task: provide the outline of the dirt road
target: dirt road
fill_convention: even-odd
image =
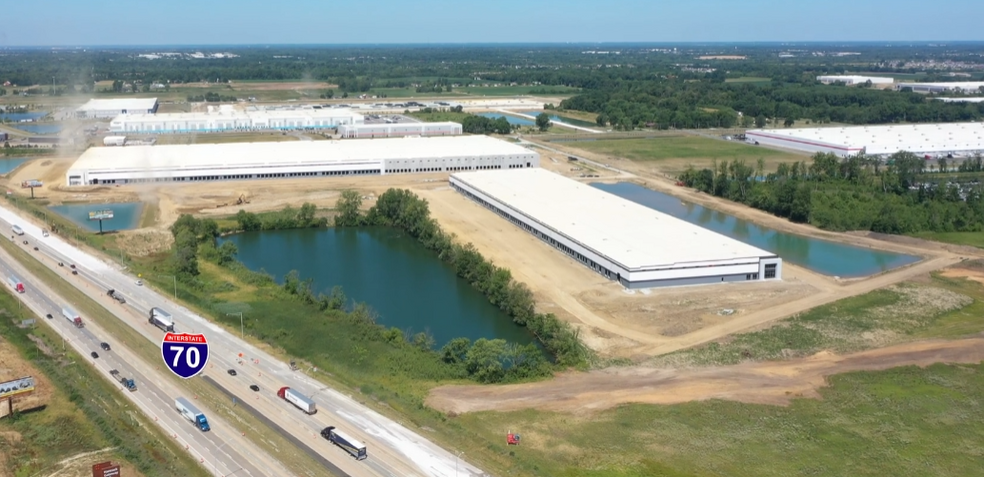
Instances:
[[[951,341],[939,340],[916,342],[840,356],[824,352],[807,358],[787,361],[749,363],[740,365],[690,369],[614,368],[583,373],[569,373],[546,382],[500,386],[445,386],[433,389],[427,400],[428,405],[444,412],[464,413],[489,410],[504,411],[534,408],[543,410],[578,413],[589,413],[628,403],[670,404],[709,399],[722,399],[753,403],[785,405],[794,397],[819,397],[817,390],[826,384],[825,376],[861,370],[882,370],[894,367],[913,365],[924,367],[936,363],[979,363],[984,360],[984,337]]]

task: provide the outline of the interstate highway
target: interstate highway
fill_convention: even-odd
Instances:
[[[484,476],[484,472],[401,425],[300,372],[291,371],[287,365],[151,289],[135,284],[136,278],[127,275],[97,258],[83,252],[56,236],[42,237],[40,227],[4,208],[0,208],[0,227],[21,226],[26,234],[17,241],[28,240],[27,250],[38,259],[39,252],[32,247],[39,247],[41,253],[66,264],[75,264],[79,270],[79,276],[69,276],[67,281],[94,299],[155,344],[160,342],[163,332],[148,324],[146,316],[150,307],[159,305],[174,317],[176,332],[204,332],[210,343],[210,364],[215,366],[206,373],[226,388],[250,399],[250,404],[301,441],[310,443],[313,449],[346,472],[355,475],[376,475],[388,477],[421,476]],[[319,430],[328,425],[333,425],[366,444],[369,458],[360,462],[353,461],[343,451],[320,440]],[[276,397],[275,392],[281,386],[288,386],[310,397],[317,403],[319,412],[311,417]],[[107,288],[115,289],[126,297],[129,311],[124,312],[104,294]],[[234,378],[223,371],[234,367],[241,374]],[[256,383],[261,389],[260,393],[249,391],[247,385]],[[56,271],[60,268],[48,260],[41,260]]]
[[[174,398],[183,395],[166,381],[158,378],[149,366],[93,323],[83,317],[84,328],[77,328],[62,316],[61,309],[66,302],[31,275],[4,251],[0,251],[0,274],[17,276],[25,286],[25,293],[13,293],[29,308],[37,314],[39,321],[45,321],[73,348],[102,374],[120,388],[125,396],[135,403],[137,407],[196,458],[214,475],[225,476],[233,474],[258,477],[272,475],[286,475],[286,469],[279,463],[199,404],[213,426],[211,432],[201,432],[181,416],[174,407]],[[128,391],[108,374],[111,369],[119,370],[122,376],[134,379],[137,385],[137,391]],[[106,352],[99,347],[101,342],[109,343],[111,350]],[[91,351],[97,351],[99,358],[90,357]],[[51,319],[43,318],[50,313]]]

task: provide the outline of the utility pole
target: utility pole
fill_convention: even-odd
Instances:
[[[240,317],[241,325],[241,336],[244,340],[244,332],[243,317],[243,313],[241,312],[236,312],[234,313],[227,313],[227,316],[233,316],[237,315]]]

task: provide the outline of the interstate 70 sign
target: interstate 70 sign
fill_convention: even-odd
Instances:
[[[161,351],[165,364],[177,376],[187,379],[195,376],[205,369],[209,353],[207,340],[203,334],[175,333],[168,332],[163,338]]]

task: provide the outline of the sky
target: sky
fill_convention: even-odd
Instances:
[[[304,44],[508,43],[625,42],[875,41],[984,41],[984,0],[945,0],[928,3],[924,0],[555,0],[375,0],[344,2],[324,0],[155,0],[33,0],[12,2],[4,7],[0,28],[0,48],[18,46]]]

